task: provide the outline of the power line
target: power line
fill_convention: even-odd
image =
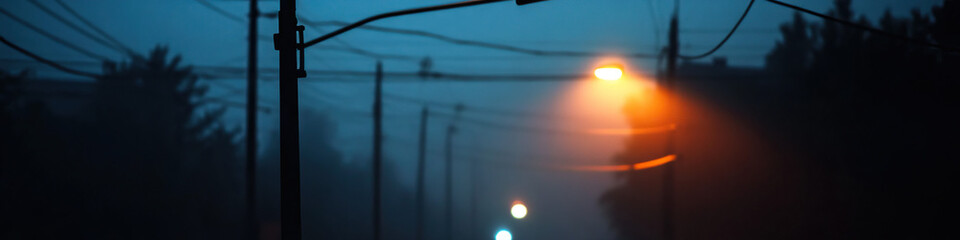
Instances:
[[[677,128],[675,124],[644,128],[602,128],[580,129],[563,129],[513,124],[467,117],[460,115],[442,112],[435,110],[429,114],[441,117],[452,118],[478,126],[491,128],[499,130],[514,131],[519,131],[533,133],[560,135],[601,136],[616,136],[643,135],[663,133],[673,131]],[[554,117],[524,112],[516,111],[502,110],[490,108],[479,108],[481,112],[487,113],[488,115],[507,116],[522,116],[536,118],[545,118],[550,119]],[[468,112],[477,108],[464,105],[453,105],[442,103],[432,102],[440,106],[447,107],[454,109],[462,108]],[[335,106],[334,102],[311,95],[307,95],[317,97],[316,99],[331,106]],[[383,94],[384,98],[397,100],[393,95],[387,94]],[[358,112],[364,112],[360,110],[353,110],[341,108],[343,110]],[[402,101],[411,101],[411,99],[398,98]],[[316,88],[312,88],[312,90],[323,92]]]
[[[0,6],[0,13],[4,14],[17,22],[46,37],[60,44],[76,51],[80,53],[89,57],[105,61],[109,61],[109,58],[91,52],[73,44],[46,31],[18,17]]]
[[[236,101],[229,100],[221,97],[207,97],[202,99],[203,101],[214,102],[229,107],[233,107],[245,109],[247,105],[247,103]],[[266,114],[270,114],[273,108],[270,107],[262,106],[258,106],[258,110]]]
[[[562,116],[553,114],[537,113],[528,112],[493,108],[473,105],[460,105],[464,107],[467,112],[475,112],[488,113],[503,116],[514,116],[538,118],[547,118],[551,119],[564,118],[569,118],[569,116]],[[435,101],[417,98],[388,93],[383,93],[384,97],[393,100],[415,104],[437,106],[447,108],[454,109],[459,105],[452,103]]]
[[[61,0],[55,0],[60,6],[73,16],[79,20],[85,25],[101,35],[103,37],[130,54],[134,53],[129,47],[125,45],[121,42],[117,40],[100,28],[93,24],[81,15],[68,5]]]
[[[504,130],[511,132],[519,131],[523,132],[554,135],[589,136],[612,136],[635,135],[644,135],[670,132],[675,130],[675,125],[671,124],[670,125],[646,128],[620,129],[563,129],[503,123],[461,116],[458,116],[454,114],[431,111],[430,115],[435,115],[450,118],[455,118],[460,122],[468,123],[477,126],[486,127],[491,129]]]
[[[878,29],[858,24],[852,22],[816,12],[797,6],[774,0],[766,0],[769,2],[795,10],[819,17],[825,20],[838,23],[850,27],[869,32],[873,34],[881,35],[887,37],[902,40],[909,43],[935,48],[946,51],[950,51],[960,53],[960,48],[952,46],[945,45],[927,42],[922,40],[916,39],[901,35],[888,32]]]
[[[66,19],[60,15],[54,12],[41,3],[36,0],[29,0],[30,4],[31,3],[44,12],[65,25],[73,29],[82,35],[93,40],[94,41],[115,51],[124,52],[116,46],[112,44],[106,42],[106,40],[100,38],[95,36],[91,33],[83,29],[71,22]]]
[[[334,41],[343,46],[343,50],[357,54],[378,59],[388,59],[411,60],[415,60],[419,58],[415,57],[402,55],[386,54],[377,53],[355,47],[339,38],[335,38]],[[323,35],[323,33],[319,27],[315,25],[307,24],[310,28]],[[313,22],[307,18],[303,16],[298,16],[299,20],[305,22]]]
[[[604,55],[605,54],[594,52],[570,51],[542,50],[519,47],[496,43],[455,38],[427,31],[396,28],[383,27],[372,25],[358,26],[358,28],[373,31],[425,37],[460,45],[465,45],[500,50],[531,55],[540,56],[577,57],[595,57]],[[325,25],[342,27],[351,25],[350,23],[339,21],[313,21],[303,20],[304,24],[315,26],[325,26]],[[656,58],[656,54],[638,53],[630,53],[625,57],[634,58],[648,58],[646,59]]]
[[[584,74],[554,75],[512,74],[491,75],[475,74],[463,74],[433,71],[423,75],[419,72],[385,72],[383,76],[394,78],[403,78],[414,81],[430,81],[438,79],[444,79],[448,81],[566,81],[592,79],[589,75]],[[374,72],[362,71],[340,70],[307,70],[308,77],[303,80],[322,80],[314,76],[341,76],[364,77],[370,77],[374,76]],[[219,66],[195,66],[194,69],[201,70],[206,70],[236,74],[242,74],[245,72],[244,68]],[[260,71],[267,73],[277,73],[279,69],[271,68],[261,68]],[[215,74],[207,74],[206,76],[212,78],[222,78],[227,76]]]
[[[647,0],[650,11],[650,16],[654,34],[655,38],[655,42],[654,47],[658,52],[662,50],[660,46],[661,37],[660,32],[661,32],[659,22],[659,16],[657,9],[655,5],[655,0]]]
[[[680,58],[689,60],[698,59],[709,56],[721,48],[729,39],[736,31],[747,15],[750,11],[755,0],[750,0],[749,4],[742,15],[733,27],[725,37],[715,47],[708,51],[702,54],[698,55],[689,56],[683,55],[678,55]]]
[[[240,23],[246,23],[248,22],[241,17],[233,14],[221,8],[220,8],[205,0],[195,0],[199,3],[207,8],[212,10],[217,13],[224,16],[233,21]]]
[[[21,53],[38,61],[66,73],[87,77],[95,78],[99,78],[100,75],[88,72],[72,69],[61,65],[55,62],[45,59],[6,40],[3,36],[0,36],[0,40],[6,45],[16,50]]]
[[[334,39],[342,44],[339,46],[314,46],[314,48],[325,50],[330,50],[344,52],[371,58],[389,60],[389,59],[398,60],[412,60],[416,58],[416,57],[404,55],[392,54],[386,54],[378,53],[354,47],[344,42]],[[272,37],[266,35],[260,34],[258,37],[260,41],[267,43],[273,44],[273,40]]]

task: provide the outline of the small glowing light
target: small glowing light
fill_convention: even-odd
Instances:
[[[510,232],[509,231],[504,229],[497,232],[495,236],[495,240],[512,240],[512,236]]]
[[[606,66],[604,67],[600,67],[596,69],[594,73],[597,78],[610,81],[618,80],[623,76],[623,71],[620,67],[614,66]]]
[[[517,219],[521,219],[525,217],[527,214],[527,209],[523,203],[521,202],[515,202],[511,209],[511,213],[513,217]]]

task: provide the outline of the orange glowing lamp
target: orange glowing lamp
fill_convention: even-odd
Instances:
[[[595,69],[594,74],[597,78],[604,80],[611,81],[615,81],[621,79],[623,72],[623,67],[616,65],[609,65],[605,66],[602,66]]]

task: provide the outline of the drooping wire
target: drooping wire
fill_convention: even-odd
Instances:
[[[99,78],[101,75],[93,73],[73,69],[64,66],[39,56],[10,42],[0,35],[0,42],[2,42],[6,45],[23,54],[35,60],[52,67],[63,72],[80,76],[95,78]]]
[[[415,58],[409,56],[385,54],[376,53],[358,48],[352,46],[341,41],[338,41],[344,46],[338,47],[324,46],[323,49],[328,50],[342,51],[358,55],[380,59],[391,59],[410,60]],[[239,16],[231,13],[205,0],[195,0],[200,4],[209,9],[233,21],[240,23],[246,23],[246,20]],[[258,37],[261,42],[273,43],[272,37],[261,33]],[[313,29],[317,28],[313,25],[307,25]],[[302,16],[298,16],[298,18],[303,18]],[[303,21],[309,21],[304,19]]]
[[[209,9],[233,21],[240,23],[247,23],[247,21],[243,18],[239,16],[233,14],[205,0],[195,0],[199,3]]]
[[[907,36],[891,33],[878,29],[858,24],[831,16],[823,14],[797,6],[775,0],[767,0],[768,2],[789,8],[798,11],[819,17],[826,20],[871,33],[895,39],[898,39],[910,43],[952,52],[960,53],[960,48],[957,47],[933,43],[917,39],[911,38]]]
[[[661,51],[661,38],[658,12],[655,4],[655,0],[647,0],[651,15],[650,15],[652,26],[654,29],[653,34],[654,32],[655,41],[654,45],[655,51]]]
[[[93,24],[88,20],[68,5],[61,0],[55,0],[58,4],[74,17],[81,21],[83,24],[92,29],[99,34],[104,38],[117,46],[121,48],[129,54],[135,53],[127,46],[113,37],[97,26]]]
[[[0,8],[0,13],[9,17],[15,21],[40,34],[62,45],[78,52],[86,56],[96,59],[104,61],[109,61],[109,58],[92,52],[84,49],[69,42],[32,24],[22,19],[1,7]]]
[[[525,48],[496,43],[472,40],[461,39],[426,31],[396,28],[384,27],[372,25],[365,25],[357,28],[373,31],[398,34],[419,36],[438,40],[454,44],[472,46],[498,50],[538,56],[581,57],[593,57],[605,55],[603,53],[593,52],[571,51],[544,50]],[[303,20],[304,24],[315,26],[349,26],[350,23],[339,21],[313,21]],[[631,53],[624,56],[631,58],[656,58],[656,54],[638,53]]]
[[[563,115],[555,113],[537,112],[522,111],[509,109],[505,109],[473,105],[460,105],[468,113],[481,113],[500,116],[505,116],[519,118],[559,119],[569,120],[578,119],[582,119],[582,117],[567,115]],[[385,99],[417,105],[426,105],[440,107],[450,109],[456,109],[458,105],[454,103],[437,101],[407,96],[384,92],[383,96]]]
[[[123,50],[115,45],[109,43],[105,40],[93,35],[93,34],[81,28],[75,24],[67,20],[44,5],[36,0],[29,0],[29,2],[47,14],[51,16],[58,21],[69,27],[84,36],[110,49],[123,53]]]
[[[702,54],[689,56],[690,55],[679,55],[678,58],[690,60],[703,58],[708,56],[712,54],[721,48],[730,38],[736,31],[745,18],[751,10],[755,0],[750,0],[750,2],[742,15],[736,23],[728,33],[715,47],[708,51]]]
[[[342,46],[342,50],[353,53],[359,55],[370,57],[376,59],[386,59],[409,60],[416,60],[420,58],[416,57],[403,55],[391,54],[386,54],[378,53],[358,48],[338,38],[334,38],[333,40]],[[320,26],[309,24],[307,26],[321,34],[325,33],[320,29]],[[298,19],[303,22],[313,22],[307,18],[303,16],[298,16]]]

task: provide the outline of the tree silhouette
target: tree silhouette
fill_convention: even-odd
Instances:
[[[200,85],[189,67],[181,67],[179,56],[168,60],[166,47],[158,47],[145,56],[132,55],[129,62],[104,64],[104,75],[93,83],[95,89],[82,99],[90,100],[89,108],[79,116],[57,116],[45,111],[41,104],[23,104],[22,110],[3,110],[13,115],[9,126],[16,134],[3,135],[4,143],[15,142],[16,155],[3,161],[4,192],[19,197],[4,205],[4,232],[0,232],[0,238],[13,239],[85,238],[90,239],[239,239],[242,216],[241,174],[237,131],[227,130],[219,123],[224,109],[207,105],[202,99],[207,89]]]
[[[118,64],[106,63],[104,77],[98,79],[93,101],[95,120],[93,128],[98,134],[98,143],[108,150],[100,151],[98,158],[113,161],[112,166],[119,171],[107,171],[112,179],[126,179],[126,181],[101,184],[128,193],[116,199],[120,207],[113,209],[117,215],[138,214],[165,216],[149,218],[148,223],[129,227],[160,235],[157,237],[188,238],[205,236],[230,236],[226,229],[239,218],[240,176],[239,147],[237,143],[237,131],[227,131],[219,122],[225,109],[207,106],[202,98],[208,88],[198,85],[198,80],[189,67],[179,67],[181,59],[178,55],[167,62],[168,48],[158,47],[147,56],[132,56],[130,62]],[[187,228],[185,233],[168,230],[172,228]],[[143,210],[131,212],[129,208]],[[134,206],[122,206],[131,202]]]

